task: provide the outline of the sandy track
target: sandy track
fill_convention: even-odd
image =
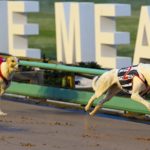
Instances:
[[[53,108],[21,103],[8,101],[3,101],[1,102],[3,110],[8,113],[8,117],[0,117],[0,150],[49,150],[150,150],[150,125],[135,122],[131,121],[120,120],[106,117],[99,116],[95,117],[90,117],[85,113],[81,111],[66,110]]]

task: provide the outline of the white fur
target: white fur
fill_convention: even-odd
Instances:
[[[90,111],[90,115],[94,115],[103,105],[105,102],[109,100],[115,95],[122,90],[122,88],[119,82],[117,75],[117,69],[114,69],[104,73],[102,76],[101,75],[97,81],[97,77],[93,79],[93,81],[92,85],[95,92],[88,102],[88,103],[85,108],[86,111],[88,111],[93,103],[95,99],[99,98],[101,96],[106,92],[106,94],[105,96],[94,109],[91,113]],[[135,76],[133,79],[133,86],[132,90],[131,99],[138,102],[142,104],[150,111],[150,103],[143,98],[140,94],[142,91],[143,93],[147,90],[144,83],[137,77]],[[138,65],[138,71],[141,78],[146,80],[148,84],[148,87],[150,87],[150,65],[148,64],[142,64],[142,63]]]
[[[95,92],[96,88],[96,81],[98,80],[99,76],[98,76],[94,77],[94,78],[92,82],[92,87]]]

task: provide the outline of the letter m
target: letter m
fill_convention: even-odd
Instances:
[[[58,62],[62,62],[68,64],[72,64],[76,62],[87,61],[94,61],[94,51],[93,53],[94,47],[94,20],[91,20],[92,17],[94,12],[94,7],[93,3],[84,3],[68,2],[62,3],[64,2],[58,2],[56,3],[55,4],[55,11],[56,31],[56,35],[57,55],[57,60]]]

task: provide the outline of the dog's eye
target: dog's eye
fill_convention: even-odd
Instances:
[[[15,62],[13,59],[12,62]]]

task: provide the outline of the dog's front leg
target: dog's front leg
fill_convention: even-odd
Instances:
[[[150,111],[150,103],[148,102],[143,98],[138,94],[140,93],[134,93],[131,95],[131,99],[142,104]]]
[[[142,104],[150,111],[150,103],[143,98],[139,93],[140,93],[145,90],[145,86],[143,82],[137,77],[134,77],[133,81],[133,85],[131,99]]]
[[[0,92],[0,100],[1,102],[1,98],[5,91],[6,90],[1,89]],[[0,108],[0,116],[6,116],[7,114],[8,113],[4,113]]]

